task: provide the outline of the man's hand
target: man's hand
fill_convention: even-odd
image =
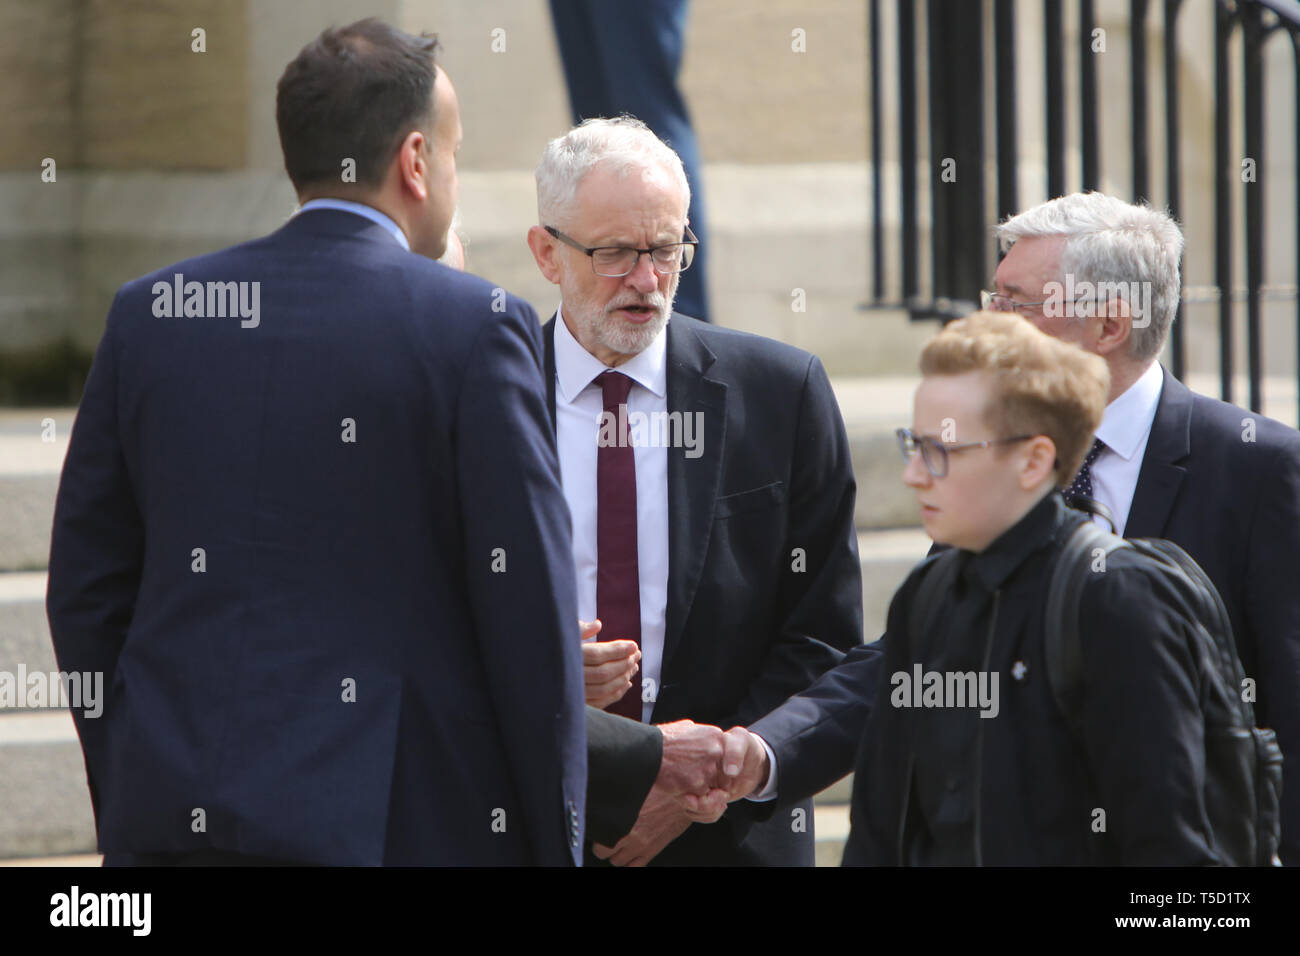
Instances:
[[[706,823],[715,822],[725,810],[730,794],[723,780],[722,764],[726,751],[725,737],[719,728],[709,725],[700,725],[686,719],[659,726],[663,739],[663,756],[651,797],[657,792],[675,799],[689,820]]]
[[[729,802],[748,796],[765,785],[770,773],[770,762],[767,750],[758,736],[737,725],[724,734],[723,778],[726,783]]]
[[[676,799],[665,792],[656,784],[647,797],[632,831],[611,848],[598,843],[593,845],[593,852],[599,859],[606,860],[617,866],[644,866],[690,826],[691,820],[682,809]]]
[[[663,736],[663,754],[659,773],[631,832],[612,848],[597,843],[592,848],[596,856],[619,866],[644,866],[687,829],[691,822],[712,823],[721,817],[728,803],[748,795],[765,784],[769,771],[767,753],[758,737],[740,726],[723,733],[719,728],[681,720],[659,726]]]
[[[635,641],[624,640],[601,642],[591,640],[600,630],[602,623],[598,620],[590,623],[579,621],[581,632],[586,704],[601,709],[621,699],[632,686],[641,653]]]

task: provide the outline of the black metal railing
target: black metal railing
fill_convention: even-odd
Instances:
[[[904,308],[916,319],[951,318],[970,311],[992,268],[991,222],[986,216],[985,167],[990,161],[996,171],[996,220],[1020,210],[1016,176],[1026,135],[1042,137],[1047,198],[1100,187],[1102,147],[1096,56],[1090,55],[1096,16],[1092,0],[1042,0],[1043,76],[1027,76],[1016,56],[1016,0],[993,0],[986,33],[987,4],[979,0],[895,0],[895,37],[884,36],[880,0],[868,0],[870,180],[871,308]],[[1214,16],[1214,170],[1212,187],[1214,195],[1214,296],[1217,300],[1221,397],[1233,401],[1235,302],[1244,297],[1250,406],[1260,411],[1263,401],[1262,297],[1265,289],[1264,210],[1288,214],[1269,203],[1263,158],[1266,137],[1264,51],[1274,34],[1289,34],[1294,52],[1296,103],[1300,104],[1300,2],[1296,0],[1197,0],[1188,6]],[[1153,156],[1148,132],[1152,81],[1147,56],[1152,0],[1129,0],[1131,202],[1151,199]],[[1163,0],[1164,194],[1170,213],[1181,222],[1185,179],[1182,167],[1179,64],[1189,53],[1179,47],[1179,17],[1190,16],[1181,0]],[[886,136],[880,52],[888,43],[896,46],[898,83],[896,147],[899,164],[896,230],[887,226],[884,178]],[[1068,182],[1066,15],[1078,14],[1077,183]],[[922,287],[918,121],[927,115],[930,282]],[[1019,131],[1016,119],[1017,90],[1025,83],[1043,84],[1046,113],[1041,130]],[[928,110],[918,111],[917,15],[926,14]],[[1184,376],[1189,361],[1182,302],[1171,332],[1171,363],[1175,375]],[[985,147],[986,114],[984,41],[992,33],[992,122],[996,146],[990,158]],[[1238,191],[1242,158],[1233,154],[1233,133],[1239,131],[1255,178]],[[1300,286],[1300,166],[1294,166],[1296,277]],[[1231,72],[1233,44],[1241,44],[1241,108],[1236,107]],[[900,252],[897,281],[891,283],[882,249],[896,241]],[[962,189],[943,189],[946,160],[962,171]],[[1244,296],[1234,286],[1234,256],[1243,251],[1246,268]],[[1300,382],[1300,299],[1292,289],[1283,294],[1296,300],[1296,376]],[[1244,250],[1235,242],[1234,222],[1244,221]],[[1300,120],[1298,116],[1294,157],[1300,157]],[[1188,235],[1188,245],[1205,242],[1205,237]],[[1194,297],[1185,284],[1184,302]]]

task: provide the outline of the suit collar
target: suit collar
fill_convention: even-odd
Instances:
[[[1194,394],[1162,367],[1163,383],[1125,531],[1126,537],[1159,537],[1164,535],[1169,516],[1186,472],[1185,463],[1191,452],[1190,426]]]
[[[327,209],[352,213],[382,226],[405,250],[410,251],[409,241],[398,225],[386,214],[374,207],[352,201],[334,198],[317,198],[309,201],[301,205],[295,216],[308,212]]]
[[[307,236],[324,236],[346,238],[357,238],[390,246],[400,246],[385,226],[373,219],[336,208],[312,208],[295,214],[280,228],[280,233]]]

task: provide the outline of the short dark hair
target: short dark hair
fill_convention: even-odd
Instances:
[[[432,100],[439,44],[436,34],[408,35],[373,17],[343,27],[327,29],[304,47],[285,70],[277,85],[276,119],[287,173],[298,192],[309,186],[340,182],[344,159],[354,159],[357,184],[373,188],[380,186],[393,153],[412,128],[431,133],[434,118]]]

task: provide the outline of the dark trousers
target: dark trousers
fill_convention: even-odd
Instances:
[[[675,311],[709,322],[706,290],[707,234],[697,143],[677,80],[680,68],[688,0],[549,0],[575,123],[587,118],[614,117],[626,112],[641,120],[681,156],[692,194],[688,216],[692,230],[700,242],[693,264],[681,275],[674,305]]]

